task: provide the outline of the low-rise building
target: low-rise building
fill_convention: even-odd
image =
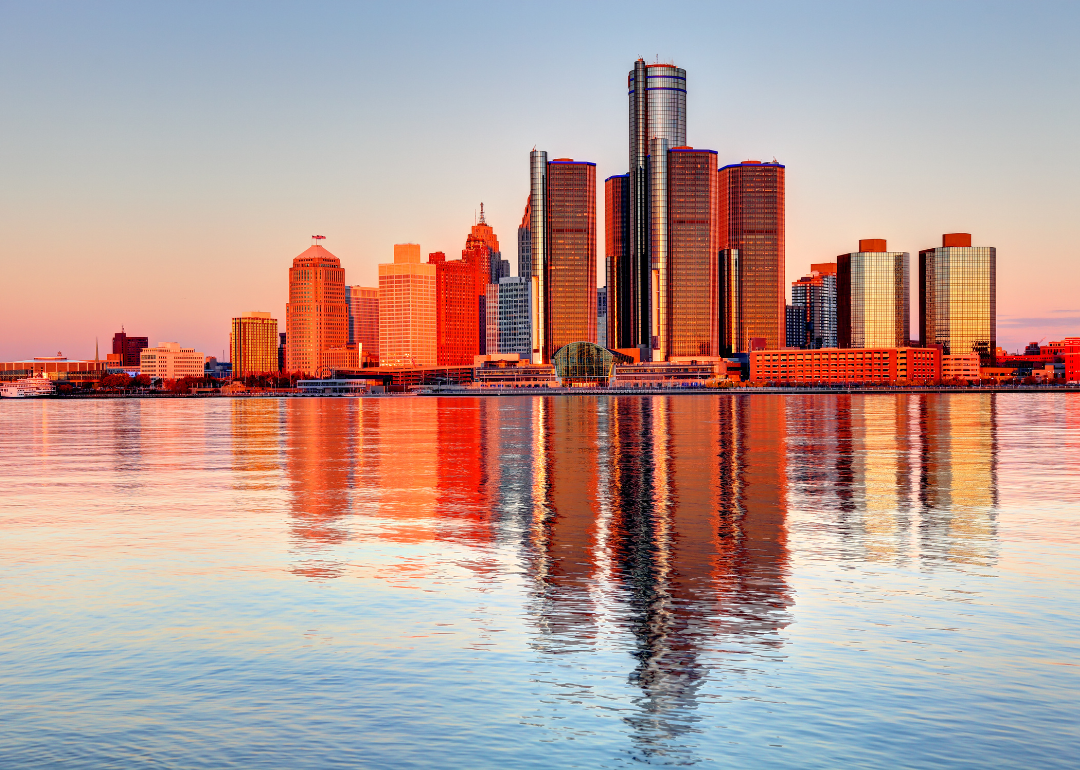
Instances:
[[[162,342],[156,347],[142,349],[140,357],[140,371],[153,379],[179,379],[185,377],[203,377],[205,373],[205,364],[207,357],[193,348],[186,348],[175,342]]]
[[[801,383],[822,383],[859,382],[887,383],[901,381],[934,381],[942,379],[942,355],[939,348],[900,347],[896,348],[824,348],[816,350],[755,350],[750,353],[750,379],[757,382],[774,381]]]
[[[345,370],[355,370],[361,367],[362,352],[360,343],[349,343],[344,346],[327,349],[321,353],[321,369],[328,369],[332,371]]]
[[[477,355],[474,361],[475,367],[474,380],[478,387],[500,387],[504,388],[535,387],[557,387],[560,383],[554,364],[534,364],[529,357],[523,358],[516,354]]]
[[[95,360],[91,361],[77,360],[69,360],[59,352],[54,356],[46,356],[20,361],[0,362],[0,380],[15,380],[44,375],[52,380],[71,381],[89,381],[98,380],[111,370],[123,371],[123,361]]]
[[[617,363],[614,368],[614,376],[611,384],[617,386],[646,387],[675,387],[702,386],[709,382],[729,378],[728,362],[721,358],[703,357],[694,359],[684,358],[674,358],[668,361],[658,362]],[[738,365],[734,379],[738,380]]]
[[[964,380],[975,380],[980,379],[980,355],[976,351],[958,354],[942,355],[942,379],[947,380],[959,379]]]

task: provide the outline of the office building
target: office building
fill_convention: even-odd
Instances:
[[[487,354],[517,354],[523,359],[528,360],[531,356],[531,335],[529,293],[529,282],[520,277],[502,277],[497,284],[490,284],[487,288]]]
[[[978,353],[984,367],[994,363],[996,348],[996,247],[972,247],[971,235],[966,233],[943,234],[942,247],[919,251],[919,313],[920,337],[924,346],[940,345],[945,356],[973,352]]]
[[[533,331],[533,357],[546,363],[561,346],[578,341],[596,342],[596,254],[595,164],[563,158],[544,163],[546,153],[532,151],[532,251],[533,255],[532,298],[534,326]]]
[[[207,358],[205,354],[197,352],[194,348],[186,348],[175,342],[162,342],[156,347],[148,347],[140,352],[140,371],[152,379],[179,379],[185,377],[203,377]]]
[[[749,352],[750,380],[755,382],[774,381],[797,383],[863,382],[890,383],[902,380],[908,382],[933,382],[941,379],[942,367],[941,351],[935,348],[876,347],[857,350],[832,348],[809,351],[781,349],[756,350]]]
[[[481,308],[478,299],[478,287],[484,287],[488,260],[485,246],[469,235],[462,259],[447,261],[443,252],[435,252],[429,255],[429,263],[436,268],[436,309],[437,363],[441,366],[467,365],[472,363],[474,356],[480,354]]]
[[[946,381],[955,380],[980,380],[981,357],[979,352],[974,351],[964,353],[948,354],[942,353],[942,371],[941,378]]]
[[[349,343],[359,345],[363,356],[377,364],[379,356],[379,296],[377,287],[348,286],[346,293],[349,323]]]
[[[314,245],[294,259],[289,272],[289,300],[286,306],[286,331],[287,335],[286,366],[288,371],[314,375],[320,366],[322,352],[330,348],[344,346],[348,340],[348,316],[345,295],[345,275],[339,259],[320,245]]]
[[[233,374],[239,377],[256,374],[263,374],[278,371],[278,321],[268,312],[250,311],[232,319],[230,338],[230,358]]]
[[[287,343],[286,345],[287,336],[286,332],[279,332],[278,353],[278,370],[282,372],[286,372],[286,357]]]
[[[605,347],[631,347],[632,333],[632,313],[622,310],[627,297],[632,297],[633,274],[629,257],[629,174],[609,176],[605,181],[605,268],[607,293],[606,338],[608,343]]]
[[[531,236],[531,195],[527,200],[522,219],[518,229],[518,253],[517,276],[528,282],[531,280],[532,267]]]
[[[837,347],[836,263],[819,263],[811,265],[811,273],[792,283],[790,308],[800,307],[798,312],[789,309],[787,334],[788,346],[813,349]]]
[[[908,346],[910,337],[909,256],[908,252],[888,252],[885,239],[862,239],[859,243],[859,251],[837,256],[837,297],[838,345],[842,348],[879,348]]]
[[[732,352],[746,352],[749,338],[765,338],[767,348],[778,348],[786,342],[785,294],[785,165],[776,162],[766,163],[750,160],[720,168],[720,249],[738,250],[738,293],[739,303]]]
[[[380,366],[432,367],[437,365],[436,302],[436,265],[421,263],[420,246],[416,244],[395,244],[394,249],[394,263],[379,264],[379,346]]]
[[[479,292],[482,297],[487,283],[498,283],[499,278],[509,276],[509,261],[502,259],[498,239],[491,226],[486,223],[484,204],[481,202],[480,209],[479,222],[472,227],[469,236],[476,242],[487,248],[486,261],[488,271],[485,278],[479,287]],[[476,248],[477,244],[470,244],[467,237],[466,249]]]
[[[740,291],[740,262],[738,249],[720,249],[718,258],[719,268],[718,292],[719,298],[720,336],[721,351],[724,356],[734,355],[744,350],[746,341],[741,338],[742,330],[740,313],[742,305]]]
[[[655,272],[658,278],[655,284],[653,315],[653,361],[664,361],[678,357],[716,357],[721,356],[719,290],[720,223],[718,219],[720,189],[716,151],[677,147],[667,151],[666,178],[668,186],[665,249],[656,249]],[[660,231],[654,227],[654,236]]]
[[[122,331],[114,334],[112,342],[112,353],[119,356],[124,368],[137,368],[140,364],[140,355],[142,350],[148,347],[148,337],[129,336],[122,328]]]
[[[629,161],[627,215],[629,240],[625,258],[630,263],[615,270],[630,273],[630,287],[615,286],[616,290],[624,289],[614,303],[621,313],[628,314],[629,338],[619,340],[617,347],[640,347],[651,350],[654,346],[652,302],[658,291],[659,274],[657,265],[666,257],[668,188],[667,179],[667,150],[686,145],[686,71],[671,64],[647,64],[640,58],[628,75],[629,117]]]

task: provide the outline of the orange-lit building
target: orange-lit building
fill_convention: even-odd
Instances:
[[[477,288],[485,285],[482,274],[487,264],[487,247],[470,235],[460,260],[447,261],[443,252],[430,253],[428,261],[436,269],[436,316],[437,362],[440,366],[462,365],[471,364],[474,357],[482,351],[479,343],[480,329],[480,306]]]
[[[359,345],[364,357],[377,364],[379,359],[379,293],[377,287],[348,286],[346,294],[349,319],[349,343]]]
[[[665,258],[658,263],[658,302],[655,310],[658,342],[653,351],[653,361],[666,361],[673,357],[696,356],[716,357],[720,355],[719,264],[719,176],[716,172],[716,151],[679,147],[669,150],[667,162],[668,202],[668,240]]]
[[[207,357],[193,348],[186,348],[175,342],[162,342],[156,347],[150,347],[142,350],[140,356],[140,372],[154,379],[177,379],[185,377],[200,377],[204,376]]]
[[[149,346],[147,337],[130,336],[123,331],[114,334],[112,345],[112,354],[121,356],[119,360],[125,368],[139,368],[141,351]]]
[[[545,362],[562,346],[577,341],[595,342],[597,338],[596,278],[596,237],[595,164],[564,158],[547,163],[546,206],[547,215],[544,262],[545,343],[543,352]]]
[[[633,274],[629,250],[629,174],[610,176],[605,181],[605,266],[607,291],[607,341],[610,348],[630,347],[633,327],[633,302],[626,298],[632,296]]]
[[[322,351],[343,346],[348,342],[348,314],[345,296],[345,275],[339,259],[320,245],[313,245],[294,260],[289,272],[289,301],[286,306],[286,370],[313,375],[320,366]]]
[[[886,239],[860,239],[858,251],[837,256],[837,330],[838,346],[842,348],[869,348],[900,347],[908,344],[910,339],[910,293],[909,254],[905,252],[888,252]]]
[[[859,382],[891,383],[899,380],[916,381],[938,381],[942,375],[942,354],[938,348],[901,348],[839,349],[835,348],[812,350],[780,349],[754,351],[750,353],[750,381],[774,381],[808,383]]]
[[[720,249],[738,250],[738,300],[740,304],[737,320],[737,345],[732,352],[746,351],[748,338],[765,338],[767,348],[778,348],[786,343],[785,323],[785,166],[777,162],[768,163],[749,160],[719,168],[720,186]]]
[[[436,265],[421,263],[420,246],[416,244],[395,244],[394,249],[394,263],[379,265],[379,354],[380,366],[409,366],[432,367],[437,365],[436,296]]]
[[[36,357],[30,360],[0,362],[0,380],[13,380],[29,377],[45,376],[53,380],[69,380],[74,381],[97,380],[106,374],[110,368],[116,369],[122,367],[123,361],[93,360],[95,361],[70,360],[59,352],[54,356]]]
[[[232,319],[232,326],[230,334],[230,353],[234,377],[278,371],[278,323],[269,312],[250,311]]]
[[[967,352],[969,353],[946,354],[942,355],[942,371],[941,378],[945,380],[959,379],[964,380],[980,380],[980,356],[978,352]]]

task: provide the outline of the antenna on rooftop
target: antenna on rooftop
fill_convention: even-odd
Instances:
[[[314,242],[313,245],[321,245],[317,242],[326,238],[324,237],[326,236],[321,235],[313,235],[311,236]]]
[[[484,205],[481,201],[480,208],[480,213],[479,224],[486,224],[484,212]]]

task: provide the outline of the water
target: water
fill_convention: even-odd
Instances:
[[[644,764],[734,767],[1075,767],[1080,751],[1077,704],[1080,693],[1080,396],[1072,394],[442,398],[4,402],[0,411],[0,767],[20,768],[627,767]]]

